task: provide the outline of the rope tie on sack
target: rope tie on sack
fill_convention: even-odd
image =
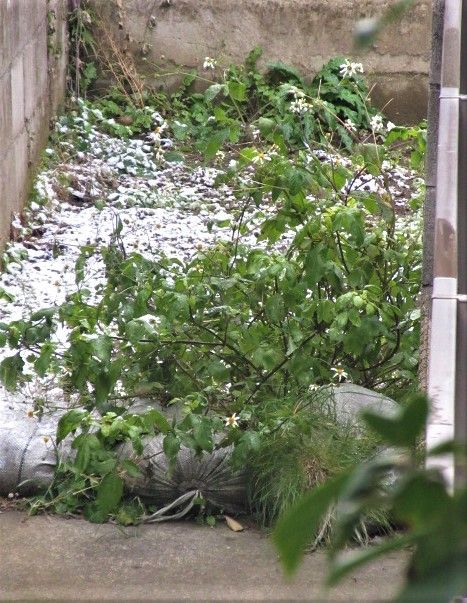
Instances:
[[[197,498],[201,497],[201,492],[198,490],[192,490],[182,495],[167,505],[150,515],[146,515],[142,517],[142,523],[157,523],[165,521],[180,519],[189,513],[189,512],[193,507]],[[173,514],[167,515],[169,511],[184,504],[185,502],[186,506],[179,511]]]

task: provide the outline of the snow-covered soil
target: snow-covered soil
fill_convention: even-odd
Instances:
[[[98,123],[106,125],[99,111],[83,108],[73,118],[71,126],[69,117],[57,123],[58,142],[56,148],[46,149],[53,167],[45,169],[38,175],[32,202],[23,215],[15,218],[12,228],[13,239],[5,254],[5,270],[0,276],[0,321],[7,322],[27,317],[31,311],[61,303],[76,289],[74,266],[83,245],[105,245],[111,242],[116,225],[121,224],[119,241],[127,252],[136,251],[152,258],[163,253],[186,260],[204,246],[211,245],[220,238],[230,238],[230,230],[219,226],[232,218],[240,203],[228,186],[215,187],[214,181],[220,170],[216,168],[165,162],[163,153],[172,146],[172,141],[157,134],[141,139],[124,140],[103,132]],[[402,214],[415,188],[415,174],[402,168],[389,169],[391,192]],[[97,258],[88,264],[84,285],[94,292],[103,278],[103,267]],[[382,179],[364,175],[351,183],[353,189],[379,191],[384,185]],[[165,127],[160,116],[154,113],[154,126],[161,132]],[[30,384],[23,394],[30,405],[33,394]],[[256,245],[256,238],[252,231],[245,241]],[[267,207],[251,209],[254,224],[254,212],[266,213]],[[321,153],[321,161],[333,160]]]

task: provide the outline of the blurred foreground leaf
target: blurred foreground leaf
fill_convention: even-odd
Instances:
[[[361,48],[365,48],[371,45],[384,27],[400,19],[405,12],[414,4],[414,0],[399,0],[389,7],[386,10],[380,17],[366,18],[359,21],[356,26],[354,34],[356,45]]]

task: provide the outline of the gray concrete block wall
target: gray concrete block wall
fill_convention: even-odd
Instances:
[[[417,0],[413,8],[399,22],[388,27],[368,52],[358,54],[354,47],[353,29],[360,18],[378,15],[395,0],[157,0],[89,0],[95,9],[104,15],[108,25],[125,45],[128,41],[139,68],[146,76],[148,82],[158,85],[162,81],[154,79],[155,65],[172,73],[177,66],[201,69],[205,55],[217,58],[223,63],[241,62],[252,48],[259,45],[264,49],[263,63],[278,60],[294,65],[310,77],[332,56],[341,55],[360,57],[374,87],[372,98],[396,122],[414,122],[426,116],[431,34],[431,18],[432,0]],[[176,80],[167,80],[169,85],[176,85]]]
[[[32,176],[47,137],[50,118],[63,99],[65,88],[66,64],[66,34],[67,0],[0,0],[0,245],[8,239],[12,214],[20,211],[28,195]]]

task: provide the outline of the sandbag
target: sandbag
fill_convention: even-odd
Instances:
[[[57,454],[53,443],[55,436],[58,420],[58,416],[38,418],[34,416],[28,416],[26,408],[13,407],[4,403],[0,403],[0,495],[6,496],[10,493],[18,493],[22,495],[32,495],[45,491],[52,482],[57,461]]]
[[[147,437],[144,442],[144,451],[142,457],[137,457],[130,443],[121,444],[118,451],[121,458],[132,458],[142,470],[143,477],[125,477],[126,487],[129,492],[157,506],[165,506],[191,492],[199,492],[206,501],[219,508],[237,513],[246,509],[247,499],[245,471],[233,470],[230,461],[233,447],[223,448],[198,456],[191,450],[182,446],[174,468],[170,471],[163,449],[163,436]],[[27,416],[26,410],[0,400],[0,495],[7,495],[11,492],[17,492],[23,495],[30,495],[42,492],[51,484],[58,459],[53,443],[60,414],[39,418]],[[366,408],[389,416],[397,411],[398,404],[385,396],[357,385],[346,383],[319,389],[318,395],[338,422],[359,424],[359,412]],[[146,402],[131,408],[135,413],[147,411],[149,407]],[[64,454],[62,446],[59,454]]]
[[[335,413],[336,420],[343,423],[348,422],[356,424],[360,423],[362,410],[370,410],[375,413],[388,417],[395,415],[400,407],[398,403],[382,394],[355,384],[349,383],[343,383],[334,385],[324,389]]]
[[[233,446],[222,448],[198,456],[190,449],[182,447],[179,453],[174,468],[170,472],[167,459],[163,451],[163,435],[145,439],[143,457],[136,457],[130,443],[123,444],[118,452],[124,458],[130,458],[135,461],[143,473],[142,477],[125,477],[125,484],[128,491],[157,506],[165,506],[185,494],[196,491],[207,501],[218,508],[237,513],[245,511],[247,502],[246,475],[244,470],[233,471],[230,461]]]

